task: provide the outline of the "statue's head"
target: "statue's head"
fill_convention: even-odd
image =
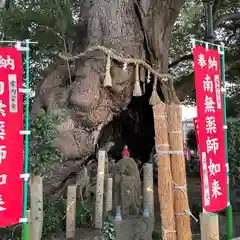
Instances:
[[[125,144],[123,151],[122,150],[122,155],[123,159],[125,157],[130,157],[130,154],[128,150],[128,146],[126,145]]]

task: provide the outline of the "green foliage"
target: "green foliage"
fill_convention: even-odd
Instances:
[[[56,233],[63,230],[65,227],[65,223],[66,223],[64,215],[64,211],[62,211],[62,202],[54,197],[46,196],[48,197],[44,197],[44,202],[43,200],[44,205],[43,207],[44,211],[43,226],[43,238],[47,237],[49,233]]]
[[[76,227],[85,226],[91,227],[92,223],[92,219],[93,211],[94,210],[90,204],[86,203],[84,203],[84,205],[79,201],[77,201],[76,204]],[[67,201],[66,200],[62,200],[62,210],[64,213],[64,215],[66,215],[67,203]]]
[[[237,179],[239,179],[240,155],[240,121],[236,121],[238,122],[233,122],[228,124],[228,152],[230,168],[230,171],[232,178]]]
[[[44,212],[43,233],[43,237],[47,237],[51,232],[51,234],[60,232],[64,232],[66,229],[66,215],[67,203],[66,199],[58,199],[54,196],[50,197],[49,196],[44,198]],[[91,209],[91,207],[86,204],[83,206],[82,202],[77,201],[76,206],[76,227],[80,227],[84,226],[91,227],[91,221],[92,221],[91,217],[93,209]]]
[[[187,133],[187,147],[191,150],[197,151],[195,150],[197,150],[197,146],[196,137],[195,131],[194,129],[190,129]]]
[[[11,0],[11,5],[8,10],[0,9],[0,38],[6,40],[19,40],[30,39],[39,43],[35,45],[31,45],[30,53],[31,59],[30,67],[31,71],[31,80],[30,84],[33,89],[41,77],[40,75],[43,69],[44,69],[50,64],[54,62],[54,59],[57,53],[66,50],[66,41],[75,37],[75,28],[74,24],[77,20],[76,15],[73,19],[73,14],[76,14],[72,4],[74,5],[81,0],[76,1],[68,0]]]
[[[114,240],[116,238],[116,234],[113,223],[112,222],[110,218],[111,217],[107,217],[104,223],[103,228],[101,232],[101,239],[106,240]]]
[[[38,115],[34,115],[30,122],[31,135],[29,141],[29,155],[30,169],[34,174],[38,174],[43,175],[49,170],[49,165],[56,161],[60,161],[60,154],[58,150],[53,143],[57,135],[57,131],[56,126],[59,120],[54,116],[47,114],[43,109],[36,114]]]
[[[152,235],[152,239],[155,240],[161,240],[162,238],[162,233],[154,231]]]
[[[231,97],[228,97],[226,102],[227,106],[226,104],[227,110],[227,115],[228,117],[232,117],[235,118],[240,116],[240,101],[239,88],[238,88],[232,93]]]
[[[22,0],[18,1],[12,1],[14,2],[10,10],[7,11],[3,10],[1,12],[1,24],[5,37],[13,37],[22,40],[27,38],[37,40],[40,38],[40,45],[50,46],[55,43],[60,38],[69,37],[73,33],[72,28],[73,19],[72,15],[71,2],[67,0],[37,0],[33,1],[27,0],[28,1]],[[46,40],[46,36],[48,37]]]
[[[228,153],[230,169],[231,178],[235,181],[239,179],[240,167],[240,160],[239,162],[240,156],[240,121],[236,121],[232,122],[228,122]],[[190,130],[187,135],[187,147],[193,150],[196,150],[196,138],[194,130]],[[198,173],[198,167],[199,161],[193,161],[191,162],[193,169],[194,167],[194,172]]]
[[[201,1],[197,1],[200,3],[196,6],[196,1],[191,1],[187,0],[185,4],[181,11],[177,21],[176,20],[175,25],[172,33],[172,37],[170,51],[170,55],[171,59],[177,59],[184,55],[190,53],[191,49],[189,45],[190,40],[191,36],[201,40],[205,33],[205,27],[203,23],[204,21],[204,7]]]
[[[0,229],[0,235],[2,238],[0,239],[2,239],[19,240],[21,235],[22,225],[20,224],[12,226],[11,227],[5,228]]]
[[[190,39],[193,38],[200,40],[204,40],[206,37],[206,20],[205,5],[202,0],[186,0],[184,5],[176,22],[172,34],[170,49],[170,62],[174,62],[183,57],[183,59],[176,64],[171,66],[171,73],[176,76],[176,80],[183,82],[193,78],[181,77],[182,76],[187,76],[191,74],[193,70],[193,63],[191,53]],[[227,21],[222,21],[221,24],[215,25],[216,41],[222,43],[227,47],[225,50],[226,66],[231,66],[231,68],[226,74],[226,81],[232,84],[227,89],[229,104],[230,106],[233,97],[232,92],[239,88],[240,84],[240,67],[239,69],[240,59],[239,35],[240,25],[238,19],[232,19]],[[223,1],[214,1],[217,3],[214,7],[213,19],[214,23],[221,17],[232,13],[240,12],[240,2],[232,0],[225,0]],[[190,89],[189,93],[184,102],[191,105],[195,103],[195,93],[194,89]],[[232,104],[231,110],[235,110],[235,104]],[[229,110],[229,117],[232,113],[235,114],[235,112]],[[239,93],[237,94],[239,102],[240,100]]]

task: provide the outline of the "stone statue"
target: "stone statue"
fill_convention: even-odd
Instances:
[[[138,215],[140,211],[141,201],[141,184],[139,172],[137,165],[134,159],[130,158],[129,153],[126,145],[123,151],[123,157],[116,165],[114,177],[114,210],[119,205],[121,210],[121,215],[124,217],[131,215]]]

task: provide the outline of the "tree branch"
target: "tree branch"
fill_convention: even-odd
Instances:
[[[179,12],[179,8],[180,10],[183,5],[184,5],[185,1],[186,0],[172,0],[171,3],[172,5],[170,6],[174,8],[172,9],[174,9],[178,12]]]
[[[194,72],[193,72],[188,75],[184,75],[180,77],[180,79],[174,84],[175,90],[180,101],[184,101],[185,100],[187,96],[191,95],[193,92],[195,87],[194,78]],[[240,60],[236,61],[235,61],[228,63],[225,64],[225,72],[227,72],[235,68],[239,65],[240,65]]]
[[[187,54],[189,55],[185,55],[174,61],[170,63],[169,62],[168,68],[172,68],[174,67],[181,62],[189,60],[193,60],[193,55],[191,54]],[[207,37],[205,40],[204,38],[204,41],[208,41]]]
[[[215,0],[213,6],[213,18],[214,20],[217,14],[217,9],[219,5],[220,1],[221,0]]]
[[[236,61],[231,62],[227,64],[225,64],[225,72],[227,72],[233,69],[235,69],[239,64],[240,66],[240,60],[236,60]]]
[[[239,28],[240,28],[240,22],[237,22],[233,24],[227,23],[222,23],[217,26],[220,28],[224,28],[228,30],[235,31]]]
[[[144,11],[142,7],[137,0],[133,0],[135,5],[137,8],[138,13],[139,23],[141,27],[144,37],[145,46],[151,62],[152,61],[154,60],[153,55],[152,49],[151,49],[148,36],[146,32],[146,21],[144,21],[144,15],[145,15]]]
[[[169,64],[168,67],[171,68],[175,67],[176,65],[183,61],[192,60],[193,60],[193,55],[191,54],[187,54],[189,55],[185,55]]]
[[[184,75],[180,77],[176,83],[174,85],[176,93],[180,101],[184,101],[185,100],[187,96],[191,95],[192,91],[193,91],[195,86],[194,79],[194,72],[193,72],[188,75]]]
[[[222,22],[230,20],[240,19],[240,12],[236,12],[238,13],[234,13],[223,15],[218,18],[214,21],[214,29],[216,29]]]

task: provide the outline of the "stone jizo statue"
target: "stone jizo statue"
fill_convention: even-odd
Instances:
[[[113,188],[114,194],[114,210],[118,206],[120,206],[121,214],[124,218],[130,215],[138,215],[140,211],[141,201],[141,184],[139,172],[136,162],[130,156],[130,155],[126,145],[122,153],[123,158],[117,163],[114,176],[114,190]]]

